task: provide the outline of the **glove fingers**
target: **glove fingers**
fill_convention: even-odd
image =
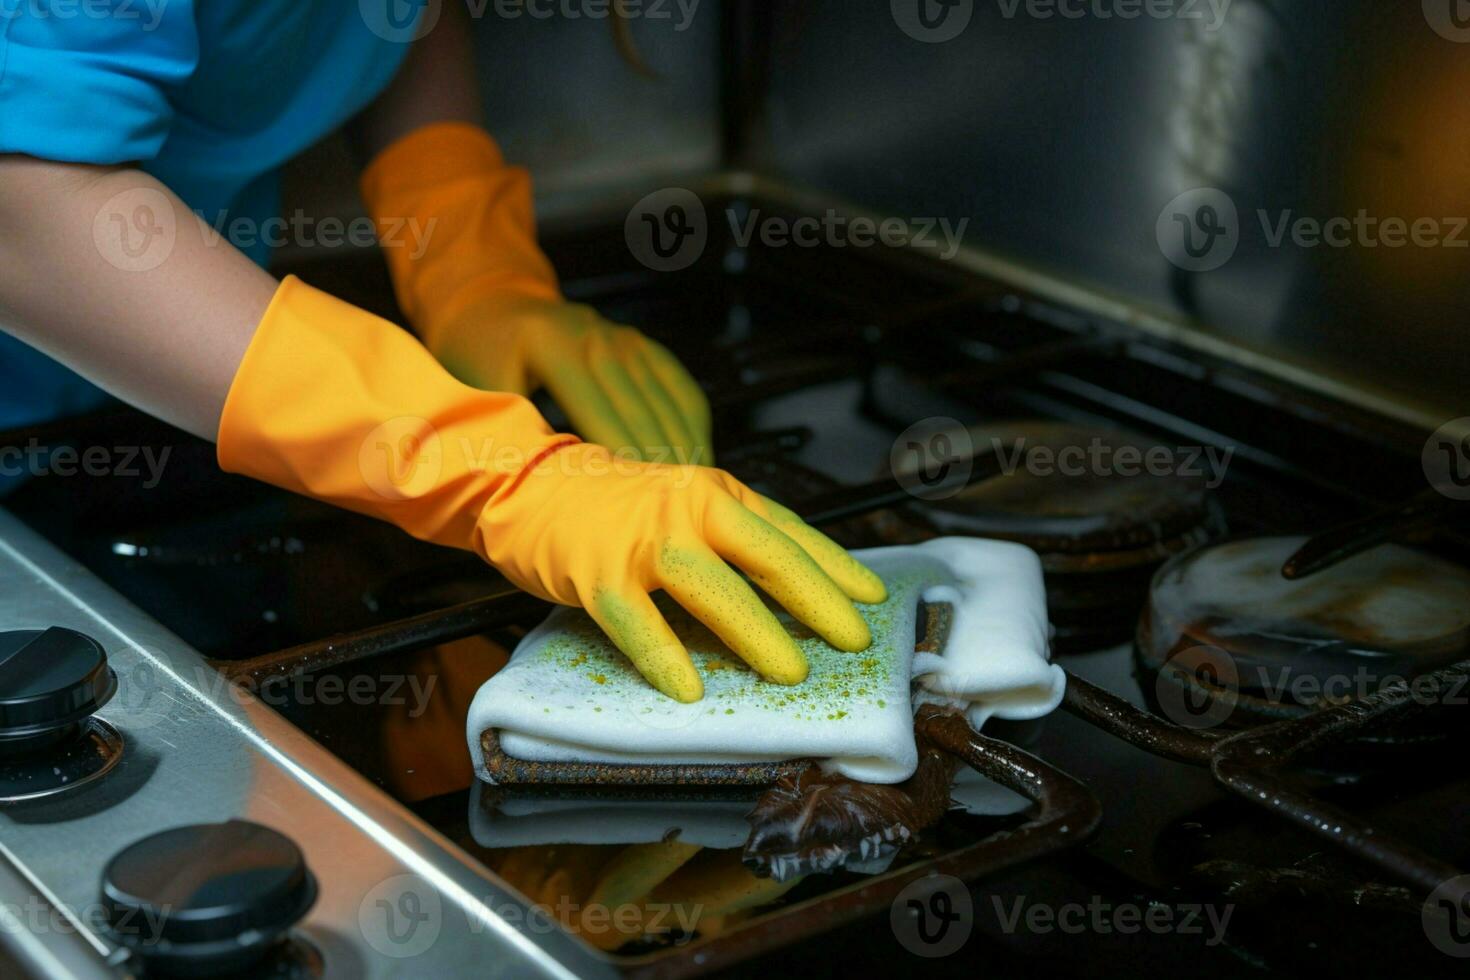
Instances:
[[[703,695],[703,684],[686,650],[645,591],[635,588],[621,590],[600,590],[584,607],[613,643],[627,656],[642,676],[659,691],[677,701],[688,703],[700,700]]]
[[[735,481],[739,489],[737,496],[748,509],[763,517],[801,547],[841,589],[850,599],[867,604],[881,603],[887,599],[887,587],[878,576],[855,559],[841,546],[821,532],[807,524],[795,513],[778,503],[752,491]]]
[[[664,431],[649,404],[623,364],[609,333],[597,330],[588,337],[588,362],[607,399],[634,437],[636,447],[644,459],[667,459],[675,443],[669,434]]]
[[[676,839],[643,844],[631,845],[621,851],[602,868],[598,880],[587,897],[586,905],[612,909],[637,902],[682,866],[701,850],[700,846]]]
[[[712,442],[712,418],[708,398],[695,380],[673,354],[656,341],[646,340],[645,355],[651,370],[678,406],[697,440],[697,447],[703,451],[698,460],[704,465],[713,465]]]
[[[834,647],[852,652],[865,649],[872,643],[869,628],[844,591],[801,546],[776,527],[729,497],[729,506],[715,506],[705,527],[709,543],[719,555],[738,567],[798,621],[806,625]]]
[[[707,547],[664,547],[659,557],[657,573],[662,586],[671,597],[702,622],[732,650],[767,680],[784,685],[798,684],[807,677],[808,667],[805,657],[793,638],[745,581]]]
[[[623,351],[623,360],[628,373],[645,397],[663,430],[671,437],[673,453],[668,462],[700,464],[706,462],[700,451],[701,440],[697,437],[674,397],[667,391],[650,366],[644,349],[646,345],[640,335],[633,334],[639,340],[625,344]]]
[[[804,876],[795,876],[783,882],[756,876],[743,866],[739,849],[725,851],[710,851],[690,862],[656,888],[651,897],[654,902],[676,904],[699,912],[701,922],[706,921],[705,917],[724,915],[765,904],[775,900],[802,881]]]
[[[572,426],[585,440],[609,448],[615,452],[638,447],[632,432],[625,427],[621,418],[595,379],[585,372],[562,364],[544,373],[544,383],[549,393],[566,414]]]

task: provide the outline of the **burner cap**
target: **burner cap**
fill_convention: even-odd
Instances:
[[[1287,580],[1280,575],[1283,562],[1306,540],[1298,537],[1241,539],[1207,547],[1174,559],[1158,571],[1138,633],[1137,654],[1149,671],[1169,670],[1176,683],[1190,683],[1191,672],[1207,663],[1243,721],[1285,717],[1364,696],[1391,680],[1408,680],[1461,659],[1470,648],[1470,571],[1424,552],[1398,545],[1382,545],[1302,580]]]
[[[139,954],[152,970],[175,975],[207,975],[243,968],[268,953],[282,935],[304,916],[317,897],[317,883],[297,845],[279,832],[251,822],[236,820],[174,828],[137,841],[115,856],[104,870],[101,901],[114,939]]]
[[[31,630],[0,633],[0,752],[29,748],[35,740],[79,723],[101,708],[116,693],[116,674],[108,667],[106,654],[100,644],[84,634],[57,626],[44,630]]]
[[[1042,554],[1078,555],[1091,562],[1100,553],[1119,556],[1108,564],[1145,565],[1158,562],[1179,548],[1159,550],[1161,543],[1197,530],[1209,518],[1204,471],[1197,474],[1172,450],[1143,435],[1127,431],[1040,420],[1023,420],[973,427],[967,432],[975,454],[997,453],[1004,460],[1014,459],[1018,469],[970,486],[951,497],[926,503],[932,520],[944,530],[998,537],[1026,544]]]

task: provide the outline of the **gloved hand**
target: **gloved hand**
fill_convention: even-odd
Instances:
[[[677,929],[709,937],[723,933],[789,891],[803,880],[799,875],[783,882],[757,877],[741,864],[741,850],[705,850],[675,839],[655,843],[626,845],[543,845],[512,848],[491,859],[491,869],[570,930],[600,949],[614,951],[638,939],[666,936]]]
[[[727,561],[737,567],[796,618],[840,650],[859,651],[871,643],[868,627],[849,599],[877,603],[887,594],[882,582],[838,546],[785,509],[757,495],[724,472],[709,468],[618,461],[602,446],[582,445],[559,450],[525,478],[514,493],[487,506],[476,530],[477,545],[490,562],[523,589],[558,603],[583,606],[648,681],[667,696],[687,702],[702,698],[702,683],[685,649],[648,596],[660,588],[697,617],[765,679],[790,686],[805,680],[808,665],[795,640]]]
[[[426,540],[475,550],[518,586],[551,601],[584,607],[652,685],[680,701],[699,701],[704,688],[686,652],[647,594],[663,588],[767,679],[789,685],[804,680],[808,666],[795,641],[726,560],[734,564],[798,619],[839,649],[858,651],[870,644],[869,630],[851,601],[882,602],[884,583],[826,537],[717,469],[623,461],[604,448],[552,433],[528,401],[514,394],[476,390],[456,383],[414,339],[387,322],[288,277],[269,306],[234,379],[221,419],[218,450],[221,467],[341,506],[381,517]]]
[[[362,177],[362,195],[376,221],[400,305],[424,343],[457,378],[476,387],[527,395],[545,386],[584,438],[655,461],[711,463],[709,403],[693,379],[668,350],[635,330],[608,322],[589,307],[563,301],[551,266],[536,244],[529,177],[522,169],[506,166],[494,141],[480,128],[458,123],[441,123],[419,129],[390,146],[374,160]],[[411,243],[402,230],[410,220],[420,232]]]

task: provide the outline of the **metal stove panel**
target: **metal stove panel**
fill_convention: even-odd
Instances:
[[[52,799],[0,809],[0,851],[10,864],[0,868],[0,905],[11,915],[52,915],[41,906],[57,910],[74,929],[28,929],[19,952],[26,960],[55,967],[81,962],[98,975],[115,949],[96,931],[99,876],[106,861],[128,843],[171,826],[244,817],[277,828],[294,839],[321,880],[321,894],[298,931],[325,955],[325,977],[400,977],[402,961],[373,947],[396,951],[375,902],[383,883],[406,874],[421,903],[438,904],[442,912],[424,925],[438,935],[425,951],[415,937],[413,968],[443,975],[570,977],[608,975],[611,969],[555,930],[520,932],[502,918],[484,912],[486,905],[524,910],[518,899],[476,868],[469,858],[271,710],[222,680],[196,652],[6,513],[0,511],[0,622],[17,629],[61,625],[89,634],[102,643],[119,678],[119,692],[100,714],[123,732],[125,757],[104,781]]]

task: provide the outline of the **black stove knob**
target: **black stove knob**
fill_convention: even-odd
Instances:
[[[82,633],[58,627],[42,630],[0,632],[0,758],[12,758],[39,752],[75,737],[86,720],[110,700],[117,688],[117,679],[100,644]]]
[[[112,938],[141,957],[149,976],[212,976],[246,970],[271,953],[287,931],[302,918],[317,898],[317,883],[297,845],[281,833],[250,821],[234,821],[178,827],[139,840],[116,855],[103,871],[101,902]]]

